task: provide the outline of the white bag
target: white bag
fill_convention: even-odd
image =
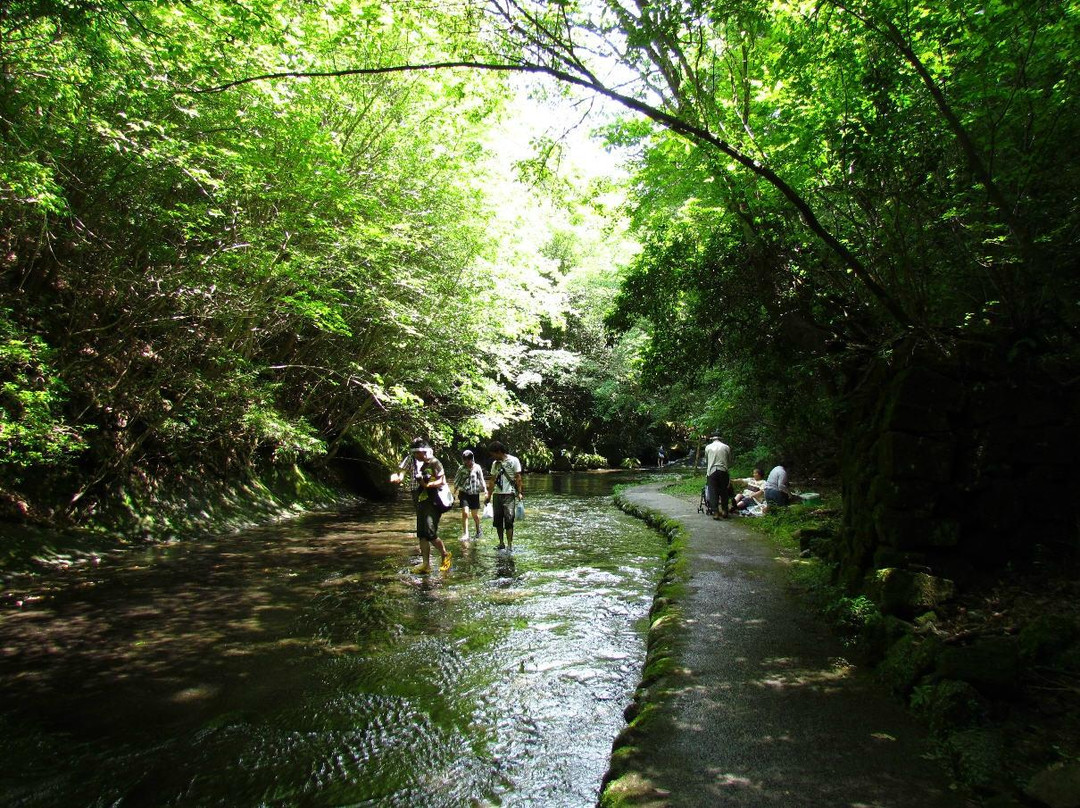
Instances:
[[[525,509],[522,501],[518,501],[516,505],[515,512],[515,521],[524,519],[525,513]]]
[[[436,489],[435,500],[436,509],[442,512],[448,511],[453,505],[454,500],[452,491],[449,485],[444,484]]]
[[[484,507],[482,513],[482,518],[493,518],[493,507],[491,503],[487,502]]]

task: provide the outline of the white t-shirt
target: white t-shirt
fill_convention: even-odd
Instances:
[[[491,472],[493,482],[493,493],[502,494],[516,494],[515,475],[522,472],[523,468],[519,460],[514,456],[507,454],[502,461],[494,461]]]
[[[716,470],[725,471],[729,470],[732,462],[732,455],[730,447],[718,440],[716,440],[706,446],[705,451],[707,463],[706,476],[710,475]]]

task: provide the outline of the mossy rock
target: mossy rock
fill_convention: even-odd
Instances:
[[[856,639],[856,648],[864,660],[869,664],[880,664],[886,657],[893,645],[912,632],[912,624],[892,616],[883,616],[878,619],[868,621]]]
[[[1021,668],[1018,638],[1004,636],[981,639],[970,645],[945,648],[938,657],[937,672],[943,678],[956,679],[970,683],[986,695],[1010,696],[1018,689]]]
[[[953,732],[974,728],[983,725],[987,721],[989,709],[986,699],[969,683],[957,680],[942,680],[916,687],[911,699],[911,705],[914,712],[925,719],[932,734],[936,736],[943,736]]]
[[[1005,780],[1007,749],[1004,733],[998,730],[978,728],[960,731],[950,734],[944,743],[956,780],[965,785],[982,791],[995,791],[1004,790],[1007,785]]]
[[[1080,632],[1075,622],[1065,617],[1056,615],[1044,615],[1037,617],[1019,633],[1019,646],[1021,655],[1028,660],[1043,662],[1052,660],[1060,656],[1069,649]]]
[[[799,543],[800,551],[809,553],[821,557],[827,557],[830,547],[836,538],[835,531],[829,528],[817,527],[804,527],[794,531],[791,538]]]
[[[1027,796],[1050,808],[1080,808],[1080,762],[1058,763],[1036,774],[1027,784],[1024,791]]]
[[[645,808],[652,806],[659,808],[670,804],[670,794],[655,787],[649,780],[639,773],[632,772],[608,783],[602,792],[599,804],[603,808],[621,808],[621,806],[637,806]]]
[[[902,695],[911,692],[917,682],[935,667],[937,655],[941,649],[941,641],[934,637],[918,637],[912,633],[902,637],[889,648],[883,661],[876,670],[878,676],[894,693]]]
[[[953,598],[955,594],[955,586],[952,581],[927,574],[894,568],[879,569],[871,576],[866,586],[866,593],[878,606],[883,613],[904,616],[909,616],[935,608]]]

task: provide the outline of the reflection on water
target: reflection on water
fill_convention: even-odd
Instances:
[[[496,554],[493,536],[463,547],[456,511],[445,516],[440,533],[455,554],[453,570],[445,576],[417,577],[407,570],[418,558],[409,503],[367,506],[360,513],[328,515],[198,543],[158,548],[107,569],[71,570],[38,601],[0,611],[0,804],[21,806],[338,805],[432,806],[505,805],[581,806],[594,804],[610,748],[644,661],[643,624],[661,567],[663,539],[610,505],[611,485],[627,478],[613,474],[528,477],[527,516],[516,531],[514,556]]]

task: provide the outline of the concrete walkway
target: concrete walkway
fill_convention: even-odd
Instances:
[[[630,774],[622,782],[648,787],[629,803],[662,806],[848,806],[852,808],[928,808],[962,804],[950,793],[938,763],[923,757],[929,749],[922,732],[909,715],[873,680],[844,661],[844,649],[814,615],[809,614],[787,589],[786,575],[767,539],[738,526],[738,520],[717,521],[696,512],[696,503],[659,493],[655,485],[631,489],[622,496],[632,504],[677,519],[688,532],[686,591],[678,600],[683,614],[675,654],[676,669],[653,688],[654,714],[627,738],[626,755],[616,774]]]

